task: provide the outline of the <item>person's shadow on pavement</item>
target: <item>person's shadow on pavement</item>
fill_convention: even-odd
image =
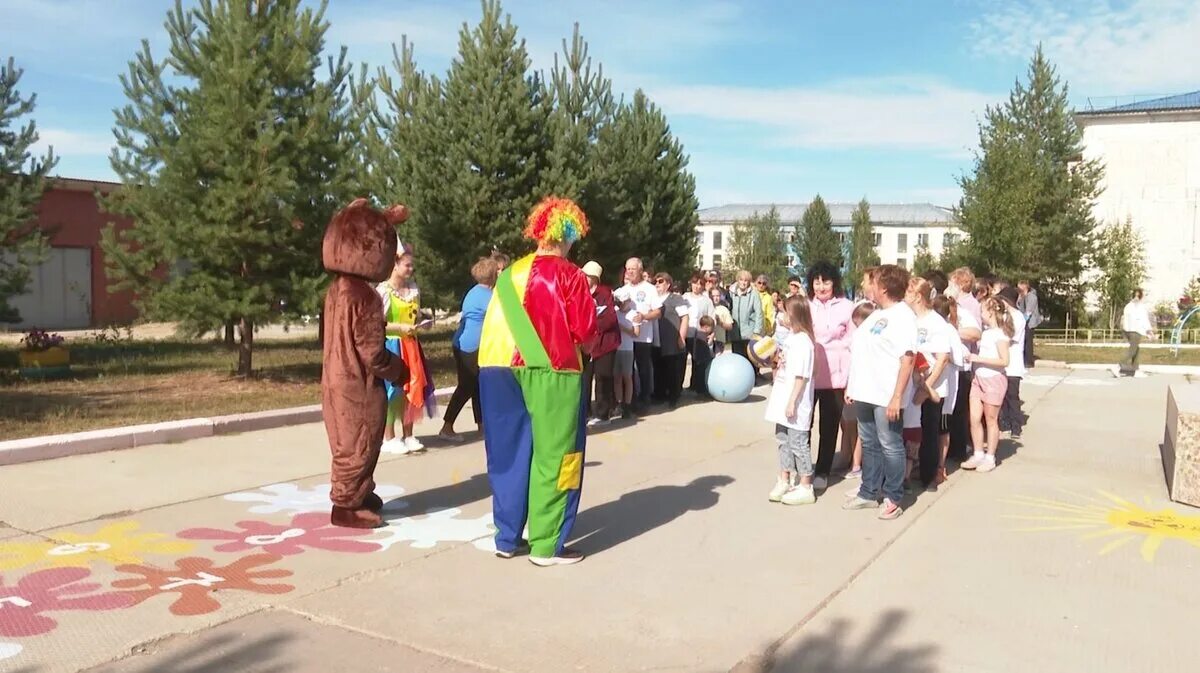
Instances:
[[[487,474],[480,473],[460,482],[403,495],[386,502],[382,513],[383,519],[388,520],[423,514],[430,510],[452,508],[460,508],[491,497],[491,489]]]
[[[683,486],[665,485],[651,487],[623,494],[620,498],[588,509],[580,513],[574,528],[572,545],[585,554],[599,553],[666,524],[689,512],[707,509],[717,505],[720,495],[717,489],[732,483],[734,479],[727,475],[711,475],[698,478]]]

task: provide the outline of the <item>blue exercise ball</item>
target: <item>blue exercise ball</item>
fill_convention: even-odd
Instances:
[[[716,357],[710,364],[707,379],[708,391],[713,398],[719,401],[729,403],[736,403],[744,400],[749,396],[755,381],[755,373],[753,367],[747,359],[732,353],[725,353]]]

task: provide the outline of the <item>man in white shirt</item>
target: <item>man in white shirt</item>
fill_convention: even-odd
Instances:
[[[862,448],[862,481],[859,489],[849,494],[844,509],[876,508],[877,494],[882,491],[884,498],[877,517],[887,520],[895,519],[903,513],[900,503],[903,498],[906,454],[902,438],[902,412],[913,400],[912,375],[917,344],[917,319],[911,308],[903,301],[909,279],[908,271],[894,265],[883,265],[879,270],[876,280],[876,301],[880,308],[869,316],[855,331],[852,338],[849,380],[846,391],[847,403],[854,402]]]
[[[1124,357],[1120,362],[1118,376],[1128,376],[1141,378],[1146,377],[1145,373],[1138,370],[1138,361],[1141,340],[1152,338],[1153,328],[1149,308],[1143,301],[1143,292],[1142,288],[1136,288],[1133,299],[1125,306],[1122,318],[1122,329],[1129,344],[1128,349]]]
[[[634,337],[634,358],[639,387],[635,411],[644,412],[650,407],[650,398],[654,388],[654,374],[652,360],[658,318],[661,316],[662,300],[654,285],[644,279],[644,268],[640,258],[630,258],[625,265],[625,285],[613,293],[618,302],[627,299],[633,302],[635,311],[640,319],[641,328],[638,336]]]

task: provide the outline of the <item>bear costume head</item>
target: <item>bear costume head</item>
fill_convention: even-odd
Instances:
[[[387,280],[394,265],[398,247],[398,241],[395,226],[407,219],[408,211],[404,205],[394,205],[381,212],[372,207],[366,198],[358,198],[336,214],[329,223],[324,235],[322,247],[322,260],[324,268],[329,272],[360,277],[377,283]]]

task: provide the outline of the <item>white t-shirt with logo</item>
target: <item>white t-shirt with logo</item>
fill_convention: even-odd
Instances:
[[[627,298],[633,301],[635,311],[645,314],[662,307],[663,299],[659,294],[655,286],[647,282],[643,281],[632,285],[628,284],[617,290],[614,294],[618,301],[623,301]],[[654,344],[656,337],[656,320],[648,320],[642,324],[640,334],[633,339],[639,343]]]
[[[1027,373],[1024,361],[1024,346],[1027,320],[1019,310],[1006,306],[1014,324],[1014,335],[1012,342],[1009,363],[1005,370],[1006,375],[1010,377],[1022,377]]]
[[[813,412],[813,388],[812,377],[815,349],[813,342],[805,332],[789,334],[782,348],[784,362],[777,368],[765,415],[766,420],[792,429],[805,431],[809,430]],[[787,419],[787,403],[791,395],[796,378],[805,378],[805,387],[797,402],[796,409],[796,419],[793,423]]]
[[[930,310],[923,316],[917,318],[917,348],[932,369],[935,365],[938,354],[952,354],[950,333],[955,331],[940,315]],[[943,368],[941,375],[932,387],[940,398],[944,398],[949,394],[949,379],[952,375],[956,378],[957,374],[949,364]]]
[[[866,318],[855,331],[851,343],[851,365],[846,395],[853,400],[884,407],[889,405],[896,386],[902,357],[907,353],[915,354],[917,347],[917,323],[915,313],[903,302],[898,302],[889,308],[876,311]],[[900,402],[902,408],[910,404],[913,396],[913,387],[910,380],[903,393]]]
[[[1001,329],[993,327],[983,331],[979,344],[979,357],[991,360],[999,358],[999,352],[998,343],[1005,342],[1011,342],[1011,340]],[[974,368],[974,376],[986,378],[1004,375],[1004,371],[991,366],[975,363]],[[1010,343],[1009,356],[1010,360],[1015,355]]]
[[[969,347],[962,340],[957,330],[954,326],[947,323],[949,340],[951,347],[951,357],[947,367],[952,372],[948,382],[948,393],[944,396],[943,409],[943,415],[952,415],[959,392],[959,374],[967,368],[966,359],[970,352]]]

